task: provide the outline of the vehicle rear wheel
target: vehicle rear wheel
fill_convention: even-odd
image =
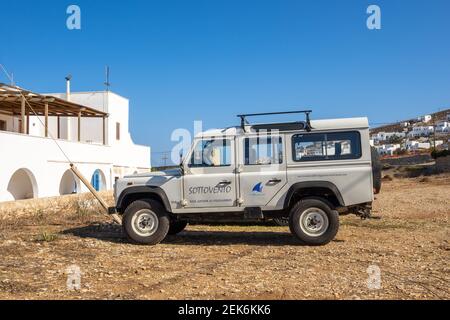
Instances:
[[[371,156],[372,168],[373,184],[373,188],[375,192],[375,194],[377,194],[381,191],[382,177],[382,166],[379,155],[375,148],[371,146]]]
[[[129,238],[136,243],[153,245],[160,243],[166,236],[168,232],[170,224],[170,220],[168,214],[160,203],[151,199],[144,200],[138,200],[131,203],[125,210],[123,218],[123,227],[124,231]]]
[[[291,210],[289,222],[289,226],[292,234],[296,236],[302,243],[309,245],[324,245],[332,241],[338,232],[339,224],[339,215],[337,211],[331,209],[329,204],[324,200],[313,198],[300,200]]]
[[[170,223],[170,225],[168,233],[170,235],[174,235],[179,233],[185,229],[188,223],[187,221],[179,220],[172,220]]]

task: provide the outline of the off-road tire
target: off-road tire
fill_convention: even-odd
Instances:
[[[375,148],[371,146],[371,152],[372,170],[373,182],[373,186],[375,193],[376,194],[377,194],[381,191],[382,177],[382,166],[379,155]]]
[[[170,226],[168,232],[169,235],[175,235],[183,231],[186,227],[188,223],[187,221],[179,220],[173,220],[171,221],[170,222]]]
[[[332,209],[331,205],[324,199],[316,198],[306,198],[297,202],[292,208],[290,212],[289,223],[290,232],[304,244],[316,246],[327,244],[335,238],[339,228],[339,215],[337,211]],[[318,214],[323,221],[323,230],[315,235],[307,232],[306,222],[306,218],[311,215],[314,216],[315,213]]]
[[[137,200],[131,203],[125,210],[122,221],[123,229],[128,238],[132,241],[139,244],[154,245],[160,243],[165,238],[168,233],[170,225],[170,219],[168,214],[162,205],[157,201],[150,199],[144,199],[142,200]],[[136,215],[142,214],[142,212],[153,215],[157,220],[157,226],[152,234],[145,235],[139,234],[135,226],[132,225],[136,223]],[[156,226],[156,219],[155,224]]]

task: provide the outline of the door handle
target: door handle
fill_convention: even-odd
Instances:
[[[220,182],[219,181],[218,186],[221,185],[230,185],[231,183],[231,181],[227,180],[225,180]]]
[[[282,182],[282,180],[277,178],[274,178],[270,180],[269,179],[268,183],[275,184]]]

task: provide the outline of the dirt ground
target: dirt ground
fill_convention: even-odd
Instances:
[[[375,202],[374,216],[380,219],[362,220],[352,215],[342,217],[340,230],[334,242],[322,247],[311,247],[299,245],[286,228],[260,224],[247,226],[231,225],[213,226],[198,225],[188,226],[187,230],[176,236],[170,236],[159,246],[142,246],[131,244],[126,240],[118,227],[112,227],[87,198],[74,196],[56,199],[19,202],[0,206],[0,299],[388,299],[450,299],[449,235],[450,199],[450,175],[385,181],[382,192]],[[79,290],[69,290],[67,286],[68,266],[77,265],[81,272],[81,286]],[[381,288],[368,289],[369,272],[380,269]]]

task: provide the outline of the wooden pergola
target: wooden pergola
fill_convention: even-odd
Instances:
[[[21,120],[20,132],[24,134],[29,134],[29,116],[41,116],[45,118],[45,137],[48,137],[48,120],[49,116],[57,117],[58,137],[60,139],[60,117],[78,117],[78,141],[81,141],[81,117],[96,118],[103,118],[103,144],[106,144],[106,123],[107,113],[59,98],[52,96],[37,94],[19,87],[0,83],[0,113],[13,116],[19,116]]]

